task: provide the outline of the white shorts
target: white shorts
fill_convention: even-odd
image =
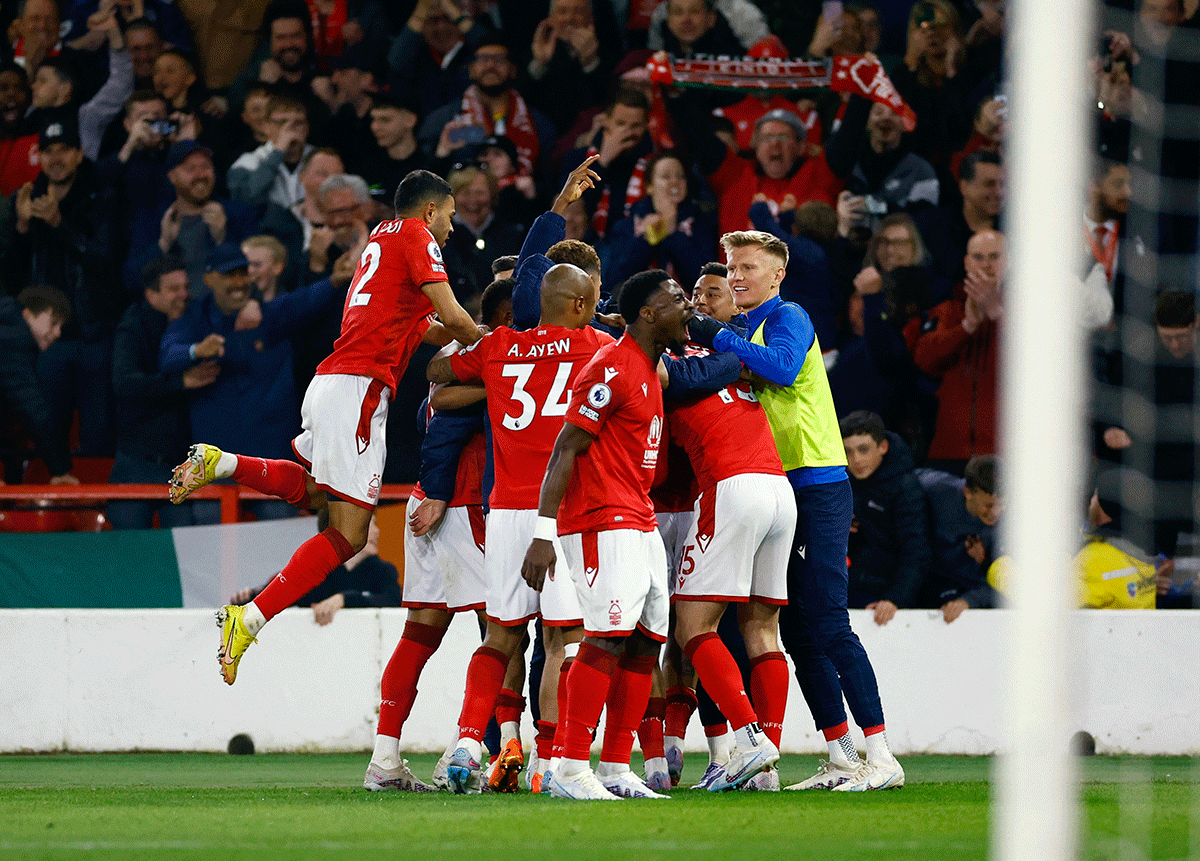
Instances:
[[[673,575],[678,569],[683,549],[691,533],[695,514],[693,510],[678,512],[656,512],[659,532],[665,546],[668,568],[668,594],[673,592],[675,579]]]
[[[386,457],[386,426],[389,389],[380,381],[361,375],[316,375],[307,388],[301,411],[303,432],[293,440],[292,447],[319,487],[336,499],[353,503],[371,510],[377,503]]]
[[[722,480],[699,496],[695,505],[695,520],[673,580],[673,600],[742,602],[750,600],[779,605],[787,604],[787,567],[797,516],[793,491],[786,477],[766,474],[744,474]]]
[[[582,610],[585,633],[589,636],[617,636],[631,633],[636,627],[653,640],[664,643],[667,639],[669,608],[666,555],[662,540],[657,530],[646,532],[628,529],[561,535],[561,542],[571,569]]]
[[[423,536],[415,537],[406,517],[404,538],[405,564],[402,606],[414,609],[446,609],[452,612],[484,609],[486,597],[484,546],[484,520],[481,506],[461,506],[447,509],[441,522]]]
[[[583,619],[567,559],[559,538],[552,541],[556,557],[554,579],[547,578],[540,593],[530,588],[521,575],[522,566],[533,535],[537,519],[537,509],[491,509],[487,516],[487,532],[489,537],[486,554],[487,612],[489,620],[505,625],[522,624],[540,615],[544,626],[579,626]]]

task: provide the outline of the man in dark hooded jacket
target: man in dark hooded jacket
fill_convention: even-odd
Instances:
[[[914,606],[916,595],[926,576],[931,555],[922,487],[914,474],[914,462],[908,446],[896,433],[887,432],[880,416],[866,410],[848,414],[840,423],[854,498],[854,519],[848,547],[849,567],[849,606],[872,609],[876,624],[884,625],[893,617],[897,609]]]

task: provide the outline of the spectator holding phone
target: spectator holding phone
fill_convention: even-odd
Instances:
[[[548,118],[530,106],[515,87],[516,67],[504,42],[496,37],[490,37],[477,44],[469,69],[471,84],[460,98],[432,112],[421,125],[417,137],[429,153],[443,162],[466,161],[489,135],[504,136],[513,141],[518,153],[518,174],[533,176],[540,154],[551,149],[555,135],[554,127]]]

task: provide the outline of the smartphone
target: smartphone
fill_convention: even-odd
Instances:
[[[451,130],[449,137],[449,142],[456,146],[480,144],[487,136],[487,132],[483,127],[476,125],[470,125]]]
[[[172,120],[160,120],[151,122],[150,127],[153,132],[164,137],[168,136],[177,132],[179,128],[178,123]]]

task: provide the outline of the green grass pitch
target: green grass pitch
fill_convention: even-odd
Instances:
[[[0,858],[175,859],[424,859],[429,858],[530,859],[729,859],[982,859],[988,857],[992,759],[928,756],[903,758],[908,784],[902,790],[852,795],[828,793],[706,793],[678,788],[669,802],[574,803],[527,795],[466,797],[366,792],[360,788],[366,755],[286,755],[122,754],[0,756]],[[1187,758],[1096,758],[1083,760],[1082,858],[1090,859],[1185,859],[1200,850],[1200,767]],[[818,758],[787,756],[780,765],[785,784],[809,775]],[[430,774],[436,756],[415,756],[410,764],[418,775]],[[697,779],[705,756],[689,756],[683,778]]]

